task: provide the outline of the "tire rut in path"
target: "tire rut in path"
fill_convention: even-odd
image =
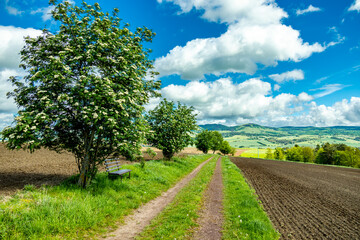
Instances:
[[[137,209],[135,209],[133,214],[129,215],[124,218],[124,224],[114,231],[108,234],[109,235],[105,238],[109,240],[114,239],[118,239],[125,240],[134,239],[137,235],[141,233],[146,226],[150,224],[151,220],[155,217],[173,200],[176,195],[189,181],[193,179],[205,164],[209,162],[212,158],[212,157],[202,163],[197,167],[189,174],[179,181],[176,185],[165,192],[160,196],[150,201]]]
[[[222,236],[221,229],[222,231],[223,217],[223,184],[221,168],[221,156],[217,162],[213,177],[209,184],[208,188],[205,193],[205,199],[203,208],[200,213],[200,217],[198,221],[199,227],[198,231],[194,235],[194,239],[199,240],[204,240],[202,239],[211,240],[220,240]]]

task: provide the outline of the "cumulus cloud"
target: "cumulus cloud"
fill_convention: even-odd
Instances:
[[[227,78],[223,78],[212,82],[204,82],[194,81],[190,82],[184,86],[178,85],[170,85],[162,89],[162,96],[173,101],[179,101],[185,104],[193,106],[197,110],[199,122],[217,122],[221,120],[227,124],[234,124],[240,121],[251,121],[266,116],[270,118],[276,116],[281,116],[293,113],[293,112],[302,110],[301,104],[312,100],[312,97],[305,93],[302,93],[298,96],[291,94],[284,93],[276,96],[272,96],[271,88],[271,84],[256,78],[250,79],[240,83],[233,83],[231,79]]]
[[[360,12],[360,0],[355,0],[353,4],[348,10],[351,11],[356,11]]]
[[[42,33],[42,31],[31,28],[24,29],[11,26],[0,26],[0,34],[1,38],[0,45],[0,130],[4,127],[9,125],[13,120],[13,116],[17,111],[17,107],[12,99],[7,99],[6,93],[13,90],[11,83],[7,81],[10,76],[15,76],[24,77],[24,72],[17,67],[20,63],[20,51],[24,45],[24,40],[22,39],[26,36],[36,37]]]
[[[322,52],[326,48],[318,43],[310,44],[301,40],[299,31],[295,30],[290,26],[283,25],[281,20],[288,15],[272,1],[262,0],[245,1],[219,0],[208,1],[188,0],[166,0],[166,2],[172,2],[180,6],[182,12],[188,12],[192,9],[200,10],[204,12],[202,17],[210,21],[227,23],[228,27],[227,31],[219,37],[200,39],[195,39],[189,42],[184,46],[177,46],[170,51],[166,56],[156,59],[155,64],[155,68],[160,72],[160,76],[175,74],[181,75],[182,79],[197,80],[202,79],[205,74],[211,74],[220,75],[227,72],[254,74],[257,70],[257,65],[274,66],[280,61],[300,61],[310,56],[316,52]]]
[[[6,95],[9,92],[13,90],[12,84],[6,80],[8,80],[10,76],[23,76],[23,73],[19,71],[6,69],[2,71],[0,71],[0,113],[12,113],[17,112],[17,107],[14,102],[13,99],[8,99]]]
[[[262,0],[241,1],[227,0],[213,0],[209,1],[199,0],[158,0],[159,3],[170,2],[180,7],[182,13],[186,13],[192,11],[190,10],[195,9],[203,12],[202,18],[211,21],[215,22],[228,23],[232,23],[241,21],[245,20],[254,24],[265,24],[278,23],[280,19],[288,16],[287,13],[277,6],[274,1]]]
[[[20,51],[24,45],[24,37],[26,36],[35,37],[41,35],[42,31],[31,28],[21,28],[10,26],[0,26],[0,34],[1,38],[0,45],[0,70],[7,69],[17,69],[20,62]]]
[[[277,83],[281,83],[289,81],[293,81],[302,80],[304,79],[304,73],[302,70],[296,69],[295,70],[289,71],[279,74],[275,74],[269,75],[269,79],[270,78],[277,82]]]
[[[314,5],[309,5],[309,7],[305,9],[297,9],[296,14],[296,15],[300,16],[298,15],[301,15],[312,12],[317,12],[322,11],[322,9],[317,7],[312,6]]]
[[[309,113],[298,117],[293,117],[293,121],[303,125],[309,125],[321,127],[328,126],[360,126],[360,97],[352,97],[350,100],[344,99],[342,101],[336,102],[333,106],[318,105],[313,101],[310,106]]]

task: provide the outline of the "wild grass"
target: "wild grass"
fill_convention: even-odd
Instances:
[[[5,201],[0,202],[0,239],[87,239],[106,231],[110,227],[115,227],[115,223],[141,205],[156,197],[169,188],[182,177],[191,171],[202,162],[209,158],[209,154],[184,158],[176,158],[172,161],[166,161],[156,160],[147,162],[144,169],[138,164],[123,166],[132,170],[131,179],[122,179],[110,180],[105,172],[98,174],[90,187],[84,190],[77,187],[75,177],[69,179],[59,186],[36,188],[32,186],[28,186],[22,191]]]
[[[172,203],[167,206],[163,212],[153,220],[150,224],[137,239],[188,239],[192,236],[197,225],[196,221],[199,217],[198,213],[202,205],[204,192],[212,177],[218,157],[216,155],[212,160],[203,167],[194,179],[179,192]]]
[[[279,235],[272,225],[272,224],[267,215],[262,208],[256,198],[254,190],[250,188],[241,174],[239,169],[230,161],[228,157],[222,159],[222,165],[224,188],[224,202],[223,200],[224,210],[223,239],[227,239],[231,240],[236,239],[279,239]]]

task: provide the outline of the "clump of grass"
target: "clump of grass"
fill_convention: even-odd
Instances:
[[[90,238],[101,232],[105,232],[108,227],[115,227],[115,223],[120,220],[134,209],[156,197],[169,188],[182,177],[191,171],[202,162],[207,159],[209,155],[187,157],[183,159],[178,158],[173,161],[163,161],[159,160],[147,162],[145,169],[139,163],[132,165],[124,165],[125,168],[132,170],[131,179],[124,179],[121,183],[121,179],[110,180],[105,172],[98,174],[90,187],[84,190],[79,188],[74,184],[76,177],[72,177],[59,186],[51,187],[43,187],[39,189],[29,186],[24,190],[6,201],[0,202],[0,239],[40,239],[65,238],[69,239],[80,238]]]
[[[194,179],[193,179],[178,193],[173,202],[162,211],[141,234],[137,239],[189,239],[193,234],[194,229],[197,225],[196,221],[199,217],[198,213],[202,204],[204,192],[208,184],[212,177],[218,157],[215,156],[212,160],[203,167]]]
[[[223,179],[224,183],[224,214],[223,235],[223,239],[279,239],[279,233],[274,228],[266,213],[264,211],[257,200],[253,190],[249,186],[241,174],[239,169],[226,157],[222,162]]]

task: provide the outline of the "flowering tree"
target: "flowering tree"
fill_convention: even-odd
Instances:
[[[179,152],[189,145],[193,143],[191,135],[191,131],[195,130],[199,127],[196,124],[196,115],[193,113],[194,109],[193,107],[188,107],[179,103],[175,106],[174,102],[164,99],[154,110],[150,111],[146,117],[151,129],[151,131],[148,137],[148,142],[153,146],[161,150],[165,158],[170,159],[172,158],[174,154]]]
[[[9,78],[15,86],[15,90],[7,95],[14,98],[20,110],[12,127],[5,128],[2,133],[9,149],[27,148],[32,152],[40,147],[44,147],[57,151],[67,150],[75,155],[80,175],[78,183],[81,187],[86,187],[97,172],[97,166],[107,157],[111,155],[123,155],[130,158],[139,152],[141,142],[144,138],[147,131],[142,114],[144,110],[143,105],[147,103],[150,97],[158,95],[155,90],[160,88],[160,82],[152,80],[143,80],[146,74],[153,76],[158,73],[148,71],[153,68],[153,62],[148,59],[149,50],[143,48],[142,42],[151,42],[155,33],[146,28],[139,28],[134,32],[130,32],[127,25],[123,25],[117,15],[118,10],[114,9],[113,14],[101,12],[99,4],[89,5],[83,2],[81,7],[74,6],[67,2],[61,3],[51,0],[50,4],[56,6],[52,13],[53,18],[60,23],[60,28],[56,35],[44,29],[41,36],[35,38],[25,37],[25,45],[21,52],[21,67],[28,73],[23,80],[13,77]]]

